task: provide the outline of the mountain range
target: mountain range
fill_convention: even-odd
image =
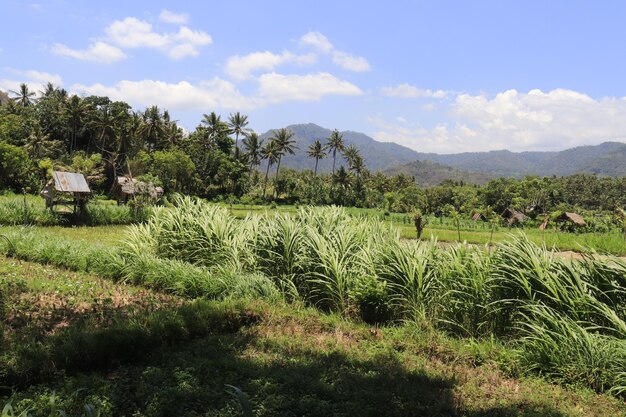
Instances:
[[[474,183],[483,183],[494,177],[521,177],[525,175],[552,176],[561,176],[584,172],[607,176],[626,176],[626,143],[616,142],[605,142],[599,145],[577,147],[561,151],[545,152],[513,152],[506,150],[483,152],[470,152],[450,154],[420,153],[392,142],[379,142],[362,133],[344,130],[342,134],[346,146],[353,144],[359,149],[366,165],[372,171],[382,171],[390,174],[403,173],[414,176],[419,184],[432,185],[444,179],[462,180]],[[311,123],[286,126],[294,133],[297,149],[295,155],[285,155],[281,165],[297,169],[314,169],[315,163],[314,159],[307,156],[307,148],[318,138],[323,144],[333,131]],[[318,172],[330,172],[332,168],[332,155],[319,161]],[[272,129],[260,136],[266,140],[274,134]],[[337,167],[344,161],[337,154]]]

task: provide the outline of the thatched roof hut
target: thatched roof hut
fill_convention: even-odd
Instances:
[[[502,213],[502,217],[506,219],[510,227],[511,226],[519,223],[523,223],[528,218],[523,213],[516,210],[512,208],[508,208]]]
[[[472,221],[487,221],[487,220],[486,216],[481,213],[475,213],[471,218]]]
[[[582,218],[579,214],[570,212],[565,212],[559,216],[555,219],[555,221],[562,222],[566,222],[578,227],[583,227],[587,225],[586,221]]]
[[[163,196],[164,192],[163,187],[158,187],[151,183],[140,181],[136,179],[124,176],[118,176],[114,184],[113,192],[117,197],[118,203],[125,203],[130,199],[134,198],[140,195],[148,196],[151,200],[156,200]]]

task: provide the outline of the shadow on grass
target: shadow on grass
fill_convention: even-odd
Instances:
[[[456,380],[433,375],[425,370],[409,370],[394,353],[383,349],[372,355],[360,355],[357,346],[345,351],[319,345],[302,343],[294,338],[267,338],[252,329],[263,318],[240,307],[221,303],[195,302],[178,308],[151,312],[142,317],[125,318],[99,330],[83,326],[69,327],[39,344],[39,348],[25,346],[23,351],[17,353],[14,377],[21,376],[21,381],[3,380],[24,391],[19,396],[36,396],[47,390],[70,393],[80,388],[93,395],[109,400],[112,416],[182,417],[187,416],[239,416],[241,412],[235,400],[226,393],[225,384],[235,385],[248,394],[257,416],[513,416],[564,416],[553,409],[525,404],[513,404],[477,412],[468,410],[455,397]]]

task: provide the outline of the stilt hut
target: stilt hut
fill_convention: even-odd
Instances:
[[[57,171],[53,171],[51,180],[46,185],[41,192],[46,202],[46,207],[54,211],[55,206],[59,206],[72,207],[72,212],[77,213],[82,212],[88,200],[91,196],[91,191],[87,182],[83,174]]]

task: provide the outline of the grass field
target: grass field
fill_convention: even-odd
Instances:
[[[253,416],[482,416],[498,417],[563,416],[625,416],[624,401],[578,388],[563,388],[534,377],[515,377],[516,369],[507,349],[493,342],[450,339],[431,329],[410,324],[392,327],[375,327],[349,322],[339,317],[296,305],[270,304],[258,301],[193,301],[132,286],[115,284],[91,275],[0,257],[0,287],[2,291],[2,359],[0,363],[1,386],[12,386],[15,394],[4,388],[4,403],[10,402],[17,413],[27,409],[33,417],[58,415],[81,416],[243,416],[239,402],[227,385],[238,387],[248,396]],[[85,413],[87,404],[94,413]]]

